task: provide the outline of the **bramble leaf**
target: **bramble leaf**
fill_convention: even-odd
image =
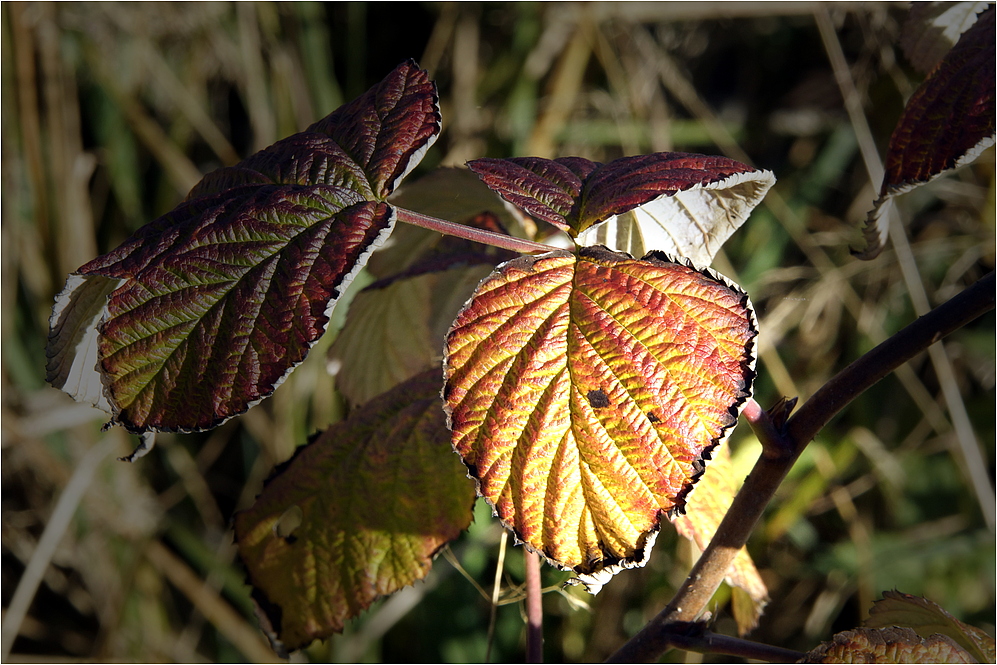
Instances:
[[[433,234],[437,237],[430,247],[418,247],[422,252],[404,270],[379,280],[361,291],[351,303],[345,324],[328,352],[330,372],[336,375],[336,388],[353,403],[362,403],[425,369],[440,366],[444,339],[454,318],[482,279],[491,273],[497,263],[515,256],[512,252],[452,237]],[[490,213],[482,213],[465,222],[470,226],[504,232],[497,217]],[[405,229],[423,230],[405,225]]]
[[[467,164],[493,191],[537,218],[570,232],[580,246],[603,245],[638,256],[654,249],[690,259],[699,266],[709,265],[719,248],[744,221],[774,183],[773,175],[724,157],[681,153],[659,153],[620,158],[606,165],[575,157],[552,160],[532,157],[508,159],[478,159]]]
[[[913,630],[896,626],[876,629],[863,628],[837,633],[831,641],[825,643],[808,653],[806,657],[798,662],[809,663],[970,663],[976,662],[971,655],[946,636],[936,634],[922,639]]]
[[[889,229],[889,210],[896,196],[928,182],[948,171],[970,163],[995,142],[995,91],[997,76],[994,54],[995,32],[995,10],[992,6],[979,16],[975,24],[961,36],[958,42],[911,96],[890,139],[885,166],[885,173],[879,196],[867,220],[864,232],[867,248],[856,255],[860,258],[873,259],[883,250]]]
[[[455,447],[504,524],[554,564],[587,575],[641,564],[662,516],[676,514],[684,508],[687,495],[750,393],[756,324],[746,295],[710,271],[698,270],[654,254],[639,260],[601,248],[582,248],[578,256],[561,251],[509,261],[484,281],[457,319],[447,338],[445,398]]]
[[[57,299],[51,322],[48,375],[53,385],[112,412],[112,421],[138,433],[152,430],[193,431],[213,427],[271,394],[323,333],[333,305],[375,248],[384,242],[394,226],[394,210],[383,201],[400,178],[413,168],[439,132],[440,119],[435,88],[425,72],[408,60],[367,93],[301,133],[278,142],[237,165],[208,174],[179,207],[142,228],[119,248],[79,268]]]
[[[950,638],[971,654],[979,662],[994,662],[997,658],[994,639],[983,631],[958,620],[935,603],[924,598],[895,591],[884,591],[882,599],[875,602],[869,613],[869,617],[865,622],[866,628],[881,628],[895,625],[912,628],[920,637],[927,638],[935,634],[941,634]]]
[[[234,523],[239,553],[248,571],[256,600],[283,646],[292,650],[342,630],[345,621],[360,613],[378,598],[396,591],[427,575],[436,552],[471,524],[474,488],[451,448],[444,414],[439,401],[439,369],[422,373],[368,403],[303,447],[270,479],[252,507],[237,514]]]
[[[673,522],[679,534],[694,542],[701,552],[706,549],[731,505],[740,485],[727,447],[720,447],[713,455],[713,459],[692,491],[684,515],[677,516]],[[741,547],[725,579],[729,585],[744,592],[748,602],[742,603],[731,601],[739,632],[742,636],[757,626],[758,621],[768,600],[767,589],[745,547]]]

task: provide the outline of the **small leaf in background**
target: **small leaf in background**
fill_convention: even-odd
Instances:
[[[992,6],[979,16],[972,28],[963,33],[958,42],[911,96],[890,140],[885,166],[885,173],[879,196],[867,220],[864,232],[867,248],[856,255],[863,259],[876,258],[885,244],[889,226],[889,210],[896,196],[932,180],[945,172],[971,163],[986,149],[994,144],[995,128],[995,91],[997,76],[994,54],[995,32],[995,10]]]
[[[673,522],[679,534],[694,542],[700,551],[705,550],[731,505],[744,477],[737,476],[728,447],[719,448],[697,484],[693,488],[686,507],[686,513],[675,518]],[[738,553],[725,579],[734,589],[743,591],[748,602],[744,603],[732,601],[732,608],[739,634],[743,636],[757,626],[758,621],[768,600],[768,591],[745,547]]]
[[[302,448],[268,482],[252,507],[236,515],[234,524],[239,554],[247,569],[259,605],[283,646],[292,651],[343,629],[344,622],[365,610],[379,597],[395,592],[428,574],[435,553],[470,525],[475,489],[450,445],[445,417],[439,401],[439,371],[424,372],[370,402]]]
[[[393,210],[383,203],[359,202],[354,192],[331,187],[272,186],[188,202],[160,220],[162,233],[135,238],[111,253],[80,268],[80,274],[124,279],[108,300],[108,313],[98,327],[99,366],[115,421],[134,431],[161,430],[195,430],[213,427],[272,393],[289,371],[301,361],[324,330],[332,306],[374,247],[384,240],[393,225]]]
[[[516,256],[511,252],[435,233],[438,239],[427,248],[403,271],[375,282],[359,293],[351,304],[345,323],[328,353],[330,371],[336,375],[336,384],[341,393],[354,404],[362,403],[423,370],[440,366],[445,336],[455,317],[483,278],[491,273],[497,263]],[[482,213],[467,221],[467,225],[503,232],[497,217],[490,213]]]
[[[711,453],[732,426],[752,386],[756,325],[747,296],[713,273],[667,261],[655,254],[639,260],[601,248],[583,248],[579,256],[562,251],[508,261],[483,283],[456,320],[447,339],[445,394],[455,446],[479,484],[479,493],[491,503],[504,524],[523,541],[557,565],[585,575],[641,563],[662,516],[679,512]]]
[[[657,153],[618,159],[604,165],[580,158],[544,159],[539,158],[479,159],[467,164],[495,192],[532,215],[568,231],[580,246],[602,245],[637,256],[656,250],[690,259],[697,265],[708,266],[722,245],[745,220],[775,181],[773,175],[724,157],[681,153]]]
[[[135,431],[194,431],[213,427],[271,394],[323,333],[333,305],[376,247],[383,243],[394,226],[394,210],[382,201],[436,139],[440,126],[437,94],[427,74],[409,60],[398,67],[374,88],[303,132],[278,142],[238,164],[207,175],[180,206],[139,230],[119,248],[79,268],[57,298],[51,321],[48,372],[50,381],[75,397],[112,412],[112,421]]]
[[[877,629],[861,628],[836,634],[831,642],[826,642],[810,652],[799,662],[806,663],[973,663],[977,661],[948,637],[939,635],[923,638],[909,628],[890,627]]]
[[[866,628],[881,628],[895,625],[912,628],[921,638],[927,638],[935,634],[941,634],[950,638],[970,653],[979,662],[995,662],[997,655],[994,638],[979,629],[961,622],[935,603],[924,598],[895,591],[885,591],[881,600],[876,601],[869,613],[869,617],[865,622]]]

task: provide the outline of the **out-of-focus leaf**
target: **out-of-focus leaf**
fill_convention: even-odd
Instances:
[[[836,634],[831,642],[826,642],[810,652],[799,662],[808,663],[971,663],[976,662],[971,655],[946,636],[936,635],[922,639],[910,628],[889,627],[877,629],[861,628]]]
[[[439,373],[435,369],[417,376],[367,404],[305,446],[268,481],[253,507],[236,515],[235,530],[239,553],[255,589],[254,595],[279,641],[290,650],[342,630],[345,621],[359,614],[381,596],[392,593],[426,576],[436,552],[470,525],[474,495],[473,486],[451,448],[439,396]]]
[[[995,640],[983,631],[958,620],[935,603],[924,598],[895,591],[885,591],[881,600],[876,601],[869,613],[869,618],[864,622],[867,628],[880,628],[894,625],[912,628],[923,638],[927,638],[937,633],[949,637],[974,656],[978,662],[996,662]]]
[[[491,503],[504,524],[524,542],[557,565],[587,576],[643,563],[662,516],[681,512],[690,489],[750,394],[756,324],[746,295],[712,272],[669,261],[656,253],[639,260],[601,248],[583,248],[578,256],[564,251],[509,261],[484,281],[457,319],[447,339],[445,395],[455,447],[478,482],[479,493]]]
[[[948,51],[956,44],[960,36],[976,22],[977,15],[988,7],[986,2],[914,2],[911,6],[901,31],[900,45],[908,61],[922,74],[926,74],[940,62]]]
[[[459,309],[470,296],[477,284],[493,270],[493,263],[454,267],[447,270],[423,273],[406,278],[376,283],[359,293],[351,304],[346,322],[329,351],[330,366],[336,367],[336,384],[343,395],[353,403],[362,403],[421,371],[440,365],[446,331]]]
[[[436,92],[426,73],[409,60],[362,96],[301,133],[278,142],[237,165],[213,172],[196,185],[182,205],[139,230],[119,248],[79,268],[57,299],[51,321],[48,374],[53,384],[112,413],[112,420],[133,431],[166,430],[192,431],[212,427],[268,396],[305,355],[324,330],[335,301],[394,226],[394,210],[382,201],[434,141],[441,125]]]
[[[657,153],[618,159],[605,165],[580,158],[543,159],[539,158],[479,159],[467,164],[496,193],[536,217],[568,231],[580,246],[602,245],[638,256],[655,249],[686,258],[701,266],[709,265],[719,248],[744,221],[774,183],[773,175],[724,157],[679,153]]]
[[[686,507],[686,513],[675,518],[673,522],[678,532],[683,536],[695,542],[700,551],[705,550],[730,506],[740,486],[739,479],[736,475],[728,448],[723,446],[713,454],[713,459],[700,480],[693,488]],[[732,603],[739,632],[742,636],[755,627],[768,600],[767,590],[746,549],[742,548],[738,553],[725,579],[731,586],[744,591],[750,603]]]
[[[932,180],[945,172],[973,162],[986,148],[994,145],[996,108],[994,103],[997,72],[994,55],[995,32],[995,8],[991,8],[984,12],[912,95],[890,139],[880,195],[868,217],[864,231],[866,249],[856,255],[866,260],[877,256],[885,244],[889,226],[889,210],[896,196]]]
[[[444,235],[422,252],[414,263],[401,272],[375,282],[359,293],[351,305],[345,324],[328,352],[330,372],[336,373],[338,389],[353,403],[362,403],[423,370],[441,364],[445,336],[457,313],[470,297],[478,283],[488,275],[497,263],[516,256],[511,252]],[[468,225],[504,233],[496,215],[490,213],[482,213],[467,221]]]

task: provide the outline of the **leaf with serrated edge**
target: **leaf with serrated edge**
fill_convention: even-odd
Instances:
[[[935,603],[927,599],[895,591],[884,591],[882,599],[875,602],[864,625],[869,628],[877,628],[895,625],[909,627],[916,631],[923,639],[937,633],[946,635],[972,654],[980,662],[994,662],[997,657],[994,639],[981,630],[961,622]]]
[[[270,479],[252,507],[236,515],[234,524],[239,553],[255,589],[254,594],[283,645],[293,650],[342,630],[345,621],[359,614],[378,598],[396,591],[427,575],[435,553],[470,525],[475,492],[458,458],[453,454],[439,397],[439,369],[418,375],[367,404],[305,446]]]
[[[585,575],[641,564],[662,516],[677,513],[711,453],[734,423],[748,395],[754,374],[753,342],[757,327],[746,295],[715,273],[672,262],[660,254],[638,260],[600,248],[583,248],[578,257],[565,251],[517,259],[504,264],[484,282],[456,320],[447,340],[445,397],[455,447],[500,519],[519,539],[557,565]]]
[[[994,56],[996,10],[992,6],[979,16],[974,26],[962,34],[958,42],[911,96],[890,139],[880,195],[868,217],[864,230],[866,249],[855,254],[861,259],[873,259],[883,250],[889,230],[889,212],[896,196],[929,182],[949,171],[971,163],[985,150],[995,144],[995,89],[997,85],[997,67]]]
[[[837,633],[830,642],[826,642],[810,652],[799,662],[806,663],[970,663],[976,662],[971,655],[946,636],[935,635],[922,639],[913,630],[896,626],[877,629],[863,628]]]
[[[699,481],[693,488],[686,507],[686,513],[675,518],[673,523],[680,535],[694,542],[700,551],[705,550],[730,507],[739,488],[738,477],[727,447],[721,447],[713,456],[712,460]],[[741,605],[735,605],[735,616],[739,632],[742,636],[754,628],[768,600],[767,590],[746,549],[742,547],[727,573],[726,580],[731,586],[743,590],[750,599],[751,609],[745,614]]]
[[[265,398],[302,359],[323,331],[333,304],[376,247],[384,243],[394,224],[394,210],[379,201],[413,168],[440,131],[440,117],[435,86],[413,61],[406,61],[362,97],[342,107],[304,132],[282,140],[236,165],[207,175],[176,209],[142,228],[119,248],[83,266],[70,277],[53,310],[48,351],[50,381],[76,397],[110,411],[115,422],[139,433],[151,430],[190,431],[214,426]],[[118,284],[105,305],[93,295],[111,282]]]
[[[164,233],[131,242],[81,268],[80,273],[125,279],[109,300],[107,316],[99,326],[100,367],[115,421],[133,431],[160,430],[190,431],[213,427],[271,394],[323,333],[331,308],[376,246],[388,236],[394,222],[394,211],[383,203],[359,202],[354,192],[328,187],[269,186],[227,198],[225,194],[184,204],[167,216],[172,223]]]
[[[578,158],[547,159],[531,158],[473,160],[468,165],[496,193],[536,217],[569,231],[581,246],[601,245],[638,256],[655,249],[686,258],[701,266],[709,265],[722,245],[745,220],[775,182],[772,172],[758,170],[725,157],[680,153],[657,153],[618,159],[605,165]]]

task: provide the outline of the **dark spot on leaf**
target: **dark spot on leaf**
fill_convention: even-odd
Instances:
[[[592,390],[588,392],[586,396],[592,408],[596,409],[601,408],[605,408],[610,406],[610,401],[608,395],[603,390],[599,389],[600,390]]]
[[[659,417],[655,414],[653,412],[649,412],[647,415],[648,418],[651,423],[656,423],[661,422]]]
[[[289,545],[293,545],[296,541],[297,543],[298,538],[292,534],[285,537],[284,538],[285,543]]]

